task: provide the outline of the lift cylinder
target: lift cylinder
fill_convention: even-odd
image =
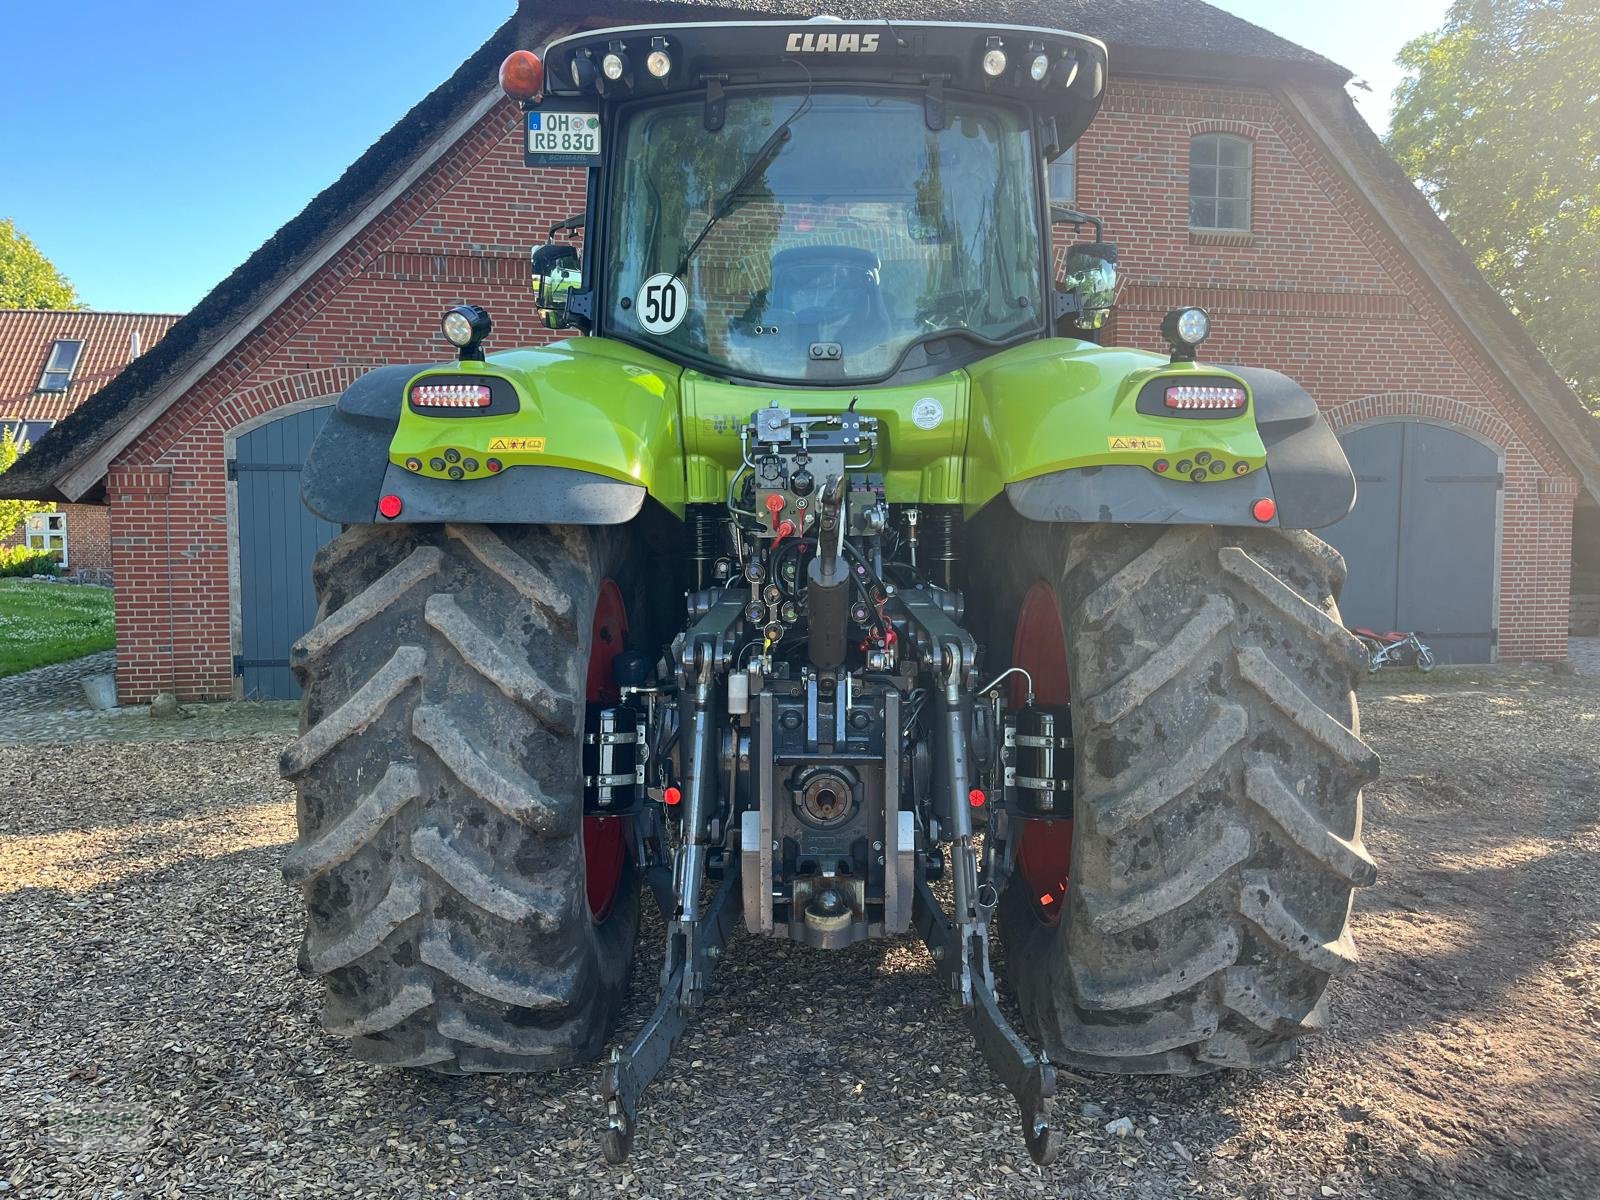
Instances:
[[[845,662],[850,586],[849,574],[844,560],[837,555],[827,559],[820,555],[812,559],[808,572],[809,657],[814,666],[823,671],[833,671]]]

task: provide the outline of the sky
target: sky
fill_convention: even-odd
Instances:
[[[59,4],[1,4],[10,50],[0,80],[0,218],[10,217],[73,282],[83,303],[98,310],[185,312],[332,181],[421,98],[450,75],[512,12],[515,0],[257,0],[251,4],[212,0],[70,0]],[[1390,95],[1402,74],[1392,61],[1405,41],[1440,24],[1449,0],[1211,0],[1226,9],[1344,65],[1373,89],[1351,91],[1365,117],[1381,134],[1387,125]]]

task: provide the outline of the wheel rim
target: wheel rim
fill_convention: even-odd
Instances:
[[[1054,707],[1065,706],[1070,700],[1070,682],[1060,608],[1054,586],[1042,580],[1031,586],[1019,610],[1013,646],[1012,663],[1027,670],[1033,678],[1036,704]],[[1072,835],[1072,820],[1047,821],[1021,820],[1015,869],[1028,888],[1033,910],[1040,921],[1051,926],[1059,923],[1069,882]],[[1010,706],[1017,709],[1026,701],[1026,682],[1019,677],[1012,677]]]
[[[604,922],[610,913],[618,892],[627,855],[622,817],[584,816],[582,832],[585,868],[586,897],[591,920],[598,924]],[[586,679],[586,698],[591,705],[614,706],[621,698],[612,672],[614,659],[625,649],[628,626],[625,604],[620,589],[612,579],[606,579],[600,586],[593,619],[591,646]]]

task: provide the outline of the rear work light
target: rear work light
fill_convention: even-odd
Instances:
[[[492,402],[492,391],[487,385],[454,384],[424,384],[413,387],[411,394],[412,405],[419,408],[457,408],[476,409],[489,407]]]
[[[1165,404],[1168,409],[1191,411],[1196,410],[1242,410],[1247,402],[1247,394],[1244,388],[1221,386],[1175,385],[1165,389]]]

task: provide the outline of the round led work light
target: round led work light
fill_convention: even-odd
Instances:
[[[458,348],[461,358],[483,358],[482,352],[477,347],[491,332],[492,322],[487,310],[475,305],[462,305],[451,308],[444,313],[441,324],[444,335],[449,342]]]
[[[1203,309],[1196,306],[1171,310],[1163,319],[1161,330],[1162,336],[1171,348],[1174,360],[1186,359],[1192,360],[1197,347],[1206,340],[1210,331],[1209,315]]]
[[[1063,89],[1071,87],[1077,78],[1079,67],[1079,62],[1076,53],[1069,51],[1067,55],[1057,61],[1051,73],[1051,85]]]
[[[588,51],[581,51],[571,59],[570,72],[573,84],[578,89],[586,90],[595,88],[600,72],[593,58]]]
[[[984,73],[991,78],[997,78],[1005,73],[1008,63],[1007,57],[1000,39],[992,36],[988,41],[981,62]]]
[[[652,43],[652,48],[646,59],[646,66],[650,75],[658,79],[664,79],[670,74],[672,67],[672,60],[666,50],[666,42],[664,38],[653,38]]]

